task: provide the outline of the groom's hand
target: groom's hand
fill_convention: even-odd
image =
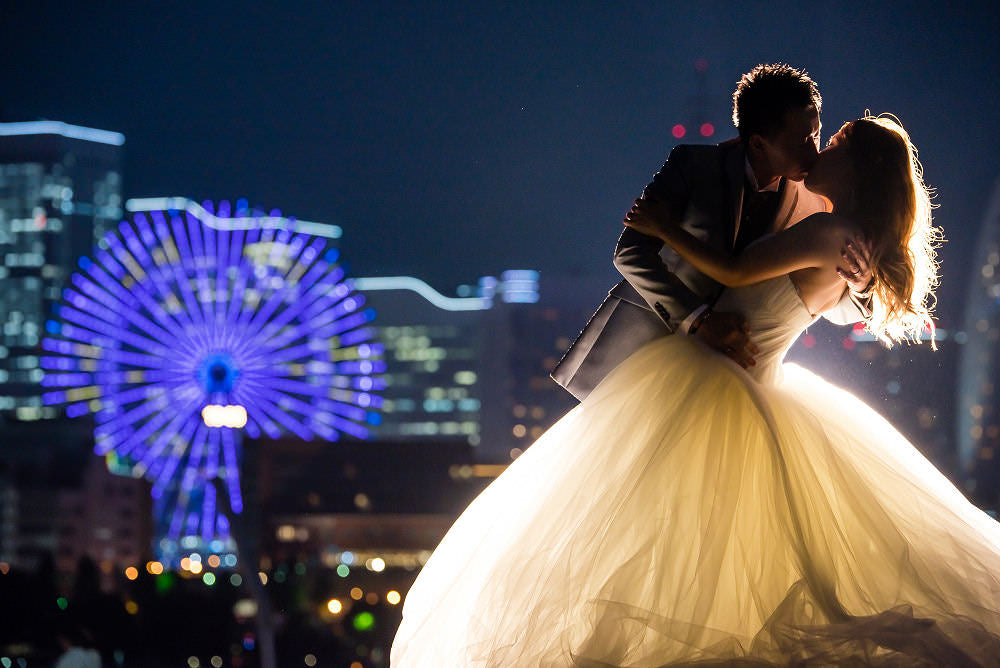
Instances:
[[[694,335],[710,347],[728,356],[745,369],[756,365],[755,357],[759,351],[757,347],[750,339],[750,329],[745,317],[738,313],[713,311],[701,322]]]

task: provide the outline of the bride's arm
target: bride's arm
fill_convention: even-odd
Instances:
[[[658,226],[643,214],[641,208],[633,208],[625,224],[646,234],[662,239],[698,270],[726,286],[738,286],[750,284],[805,268],[823,266],[831,261],[831,236],[836,233],[838,245],[841,235],[835,232],[833,225],[824,225],[827,214],[815,214],[786,230],[757,242],[738,256],[731,256],[709,246],[679,226]]]

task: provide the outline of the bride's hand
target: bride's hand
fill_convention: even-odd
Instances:
[[[837,268],[837,272],[848,285],[849,289],[856,294],[865,295],[870,290],[873,277],[873,273],[870,264],[872,245],[871,241],[862,236],[858,235],[851,239],[847,239],[842,250],[842,262]]]
[[[648,236],[663,239],[663,222],[667,217],[658,209],[663,206],[649,200],[640,198],[635,201],[623,221],[624,225]]]

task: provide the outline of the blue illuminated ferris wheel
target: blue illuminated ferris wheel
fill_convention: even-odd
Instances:
[[[373,312],[345,278],[336,249],[328,248],[324,239],[301,231],[288,219],[238,209],[233,216],[224,201],[215,212],[211,204],[139,213],[108,234],[71,279],[43,341],[44,404],[64,404],[69,417],[94,412],[96,454],[114,453],[136,474],[151,479],[155,499],[169,491],[179,495],[169,533],[197,531],[207,538],[225,529],[225,518],[217,515],[212,479],[224,479],[233,511],[243,509],[239,478],[240,435],[278,437],[284,433],[335,440],[342,434],[365,439],[368,425],[378,424],[383,348],[371,340]],[[188,506],[195,496],[200,502],[197,510]]]

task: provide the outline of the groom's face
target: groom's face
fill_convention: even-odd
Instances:
[[[786,111],[783,125],[776,135],[770,138],[761,138],[761,144],[772,173],[796,181],[802,181],[818,157],[821,127],[819,113],[814,105],[802,108]]]

